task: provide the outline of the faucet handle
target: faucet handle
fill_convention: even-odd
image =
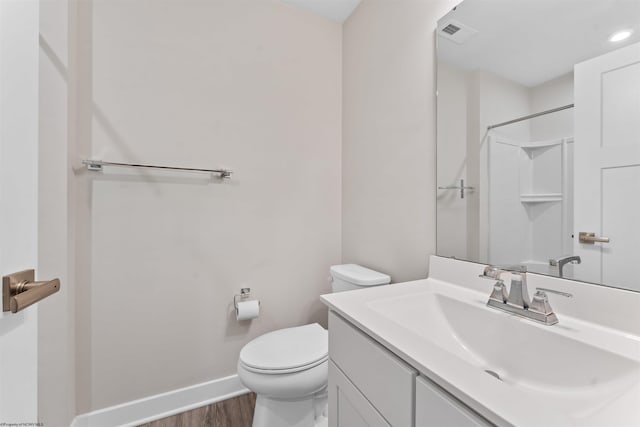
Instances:
[[[529,308],[529,310],[540,313],[546,316],[549,324],[557,323],[557,317],[554,312],[549,303],[547,294],[545,293],[548,292],[570,298],[574,296],[572,294],[551,289],[545,288],[536,288],[536,291],[532,298]]]
[[[530,311],[534,311],[542,314],[546,316],[553,314],[553,310],[550,305],[546,293],[543,291],[537,290],[533,296],[529,308]]]
[[[527,273],[528,269],[526,265],[518,264],[511,264],[513,265],[508,265],[492,266],[495,268],[500,270],[504,272],[517,273],[523,274]]]
[[[542,288],[536,287],[536,294],[540,294],[538,293],[545,294],[545,292],[547,292],[562,296],[564,297],[571,298],[573,297],[573,294],[555,290],[547,288]]]
[[[500,275],[505,272],[504,271],[496,267],[492,266],[486,266],[483,271],[484,272],[477,277],[479,277],[485,279],[494,279],[500,281]]]
[[[527,267],[524,265],[495,266],[494,266],[488,264],[484,269],[482,274],[479,275],[480,278],[489,279],[500,280],[501,275],[505,273],[509,273],[524,276],[527,271]]]
[[[505,284],[502,280],[499,280],[494,284],[492,292],[489,299],[495,301],[499,303],[506,303],[508,299],[508,295]]]

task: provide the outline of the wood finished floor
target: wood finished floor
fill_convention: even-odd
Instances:
[[[256,396],[253,392],[230,399],[165,418],[142,425],[138,427],[251,427]]]

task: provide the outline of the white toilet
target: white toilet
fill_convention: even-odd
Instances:
[[[239,378],[245,386],[257,394],[253,423],[253,427],[318,427],[327,425],[328,332],[318,324],[314,323],[302,326],[282,329],[267,333],[246,344],[241,350],[237,367]],[[390,276],[353,264],[331,266],[330,272],[333,292],[347,291],[388,284],[390,280]]]

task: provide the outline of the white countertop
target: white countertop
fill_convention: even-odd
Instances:
[[[592,388],[565,388],[538,390],[533,387],[515,387],[494,378],[468,361],[462,353],[451,352],[443,342],[452,340],[449,336],[438,336],[440,326],[436,320],[431,324],[405,326],[412,311],[408,310],[396,319],[391,315],[384,315],[381,309],[398,301],[407,301],[429,293],[436,293],[471,302],[483,308],[494,282],[477,279],[481,265],[432,256],[430,267],[431,277],[427,279],[362,290],[323,295],[321,300],[327,305],[409,364],[490,421],[498,425],[533,426],[640,426],[640,371],[615,383],[609,394],[602,394],[608,385],[596,385]],[[561,323],[554,326],[545,326],[501,312],[496,312],[507,322],[526,322],[526,330],[536,332],[536,327],[547,333],[549,329],[561,339],[565,337],[616,353],[640,366],[640,338],[636,331],[640,308],[638,295],[610,290],[615,294],[606,297],[614,303],[611,309],[613,320],[604,325],[584,318],[583,314],[589,312],[589,307],[573,307],[572,317],[555,308]],[[602,289],[585,288],[585,284],[559,279],[548,278],[532,279],[546,282],[535,285],[574,291],[573,303],[579,306],[595,298],[602,298]],[[540,349],[548,358],[553,356],[554,347]],[[429,318],[416,316],[416,323]],[[617,323],[617,316],[626,323]],[[598,314],[593,317],[598,320],[602,315]],[[599,394],[591,393],[597,388]]]

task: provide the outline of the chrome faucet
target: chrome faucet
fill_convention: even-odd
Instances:
[[[558,323],[557,317],[550,305],[545,291],[567,297],[572,297],[571,294],[544,288],[536,288],[536,292],[530,301],[526,281],[526,267],[522,266],[497,267],[491,266],[487,266],[479,277],[487,279],[496,279],[495,283],[487,304],[490,307],[504,311],[548,325],[552,325]],[[508,293],[506,287],[500,276],[506,272],[511,273],[510,289]]]
[[[551,266],[558,266],[559,277],[563,279],[563,268],[567,263],[576,264],[580,264],[581,260],[580,256],[566,255],[557,258],[548,259]]]

